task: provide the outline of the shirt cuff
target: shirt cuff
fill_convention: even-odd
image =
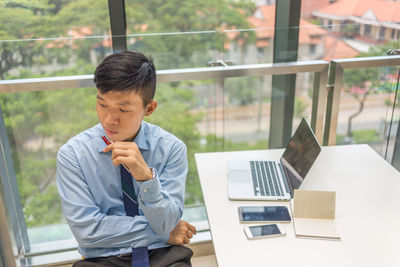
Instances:
[[[161,186],[157,170],[153,169],[155,170],[155,177],[152,179],[142,182],[138,182],[139,188],[139,193],[140,197],[143,202],[149,202],[149,203],[158,201],[162,196],[161,195]]]

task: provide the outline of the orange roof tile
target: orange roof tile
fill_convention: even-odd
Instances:
[[[360,0],[338,0],[340,1],[334,3],[319,10],[318,11],[318,12],[332,15],[343,16],[348,16],[353,14]]]
[[[105,47],[112,47],[112,39],[110,37],[106,37],[102,42],[102,46]]]
[[[255,28],[255,32],[258,39],[266,39],[274,37],[275,13],[275,6],[261,6],[255,11],[260,13],[264,19],[259,18],[254,16],[248,18],[248,22]],[[300,19],[299,43],[318,43],[322,41],[318,36],[324,35],[328,32],[303,19]]]
[[[317,12],[322,13],[339,16],[351,16],[362,17],[367,11],[371,10],[379,22],[400,22],[400,2],[389,1],[379,0],[338,0],[340,1],[321,9]]]
[[[253,16],[248,18],[248,22],[256,29],[256,34],[258,38],[272,38],[274,34],[275,16],[275,6],[259,6],[261,7],[257,8],[256,12],[260,12],[261,16],[262,14],[263,19]]]
[[[325,53],[323,59],[324,60],[329,61],[333,59],[348,58],[352,58],[360,54],[359,53],[359,52],[342,41],[341,40],[329,35],[326,35],[324,45],[325,49]]]
[[[265,40],[257,40],[256,42],[256,46],[259,47],[267,47],[271,44],[267,41]]]
[[[385,22],[400,22],[400,2],[385,1],[379,0],[359,0],[357,7],[353,15],[361,17],[363,15],[369,10],[373,12],[378,21]]]
[[[299,43],[300,44],[314,43],[315,44],[320,43],[322,40],[322,36],[327,34],[328,32],[325,30],[303,19],[300,19]]]
[[[89,27],[74,27],[68,30],[67,34],[73,37],[82,37],[94,34],[91,26],[87,26]]]
[[[230,30],[228,31],[224,31],[224,33],[230,41],[231,40],[232,40],[236,38],[239,34],[239,32],[238,31]]]

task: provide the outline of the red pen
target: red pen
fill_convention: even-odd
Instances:
[[[105,136],[102,136],[103,141],[108,145],[112,144],[111,143]]]
[[[106,137],[107,136],[102,136],[103,141],[108,145],[112,144],[111,143]],[[122,164],[125,169],[130,173],[129,169],[127,168],[125,164]]]

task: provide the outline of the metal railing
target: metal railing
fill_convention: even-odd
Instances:
[[[314,61],[294,62],[285,63],[267,64],[239,65],[234,66],[195,68],[165,70],[157,71],[157,82],[171,82],[192,80],[221,79],[236,77],[245,77],[271,75],[279,75],[303,73],[307,73],[311,72],[315,73],[314,79],[312,111],[311,118],[311,126],[315,132],[318,139],[322,142],[323,130],[323,123],[325,111],[326,86],[329,62],[321,60]],[[0,81],[0,93],[22,92],[35,91],[43,91],[91,87],[95,86],[93,80],[93,75],[79,75],[77,76],[49,77],[45,78],[21,79]]]
[[[359,69],[381,67],[400,66],[400,56],[387,56],[369,57],[345,59],[336,59],[332,60],[330,66],[328,90],[326,114],[325,113],[324,145],[336,145],[336,135],[338,122],[339,108],[342,87],[343,73],[345,69]]]

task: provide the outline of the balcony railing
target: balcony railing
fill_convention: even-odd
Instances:
[[[324,136],[324,145],[332,145],[336,144],[336,135],[339,111],[340,98],[343,82],[343,71],[347,69],[358,69],[382,67],[400,66],[400,56],[381,56],[377,57],[370,57],[360,58],[342,59],[332,60],[330,68],[327,105],[325,125]]]

